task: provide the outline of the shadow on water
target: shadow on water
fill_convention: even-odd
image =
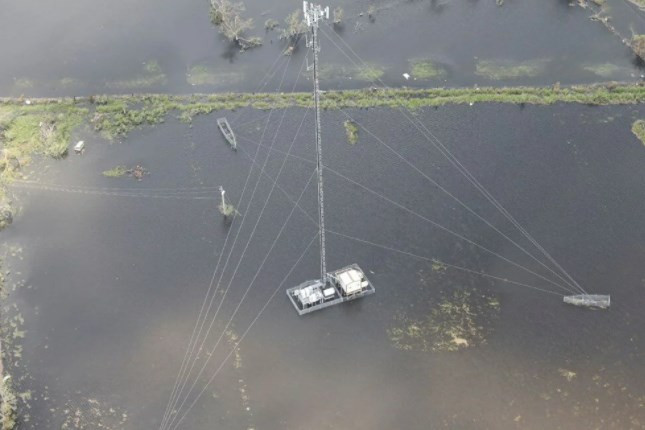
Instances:
[[[223,427],[388,429],[395,428],[427,429],[430,422],[444,428],[586,428],[601,420],[614,429],[635,428],[643,419],[641,382],[645,373],[642,358],[643,210],[645,151],[629,130],[632,120],[645,114],[641,106],[588,107],[579,105],[527,106],[484,104],[423,110],[416,113],[494,195],[589,292],[611,293],[613,306],[608,312],[587,311],[563,305],[559,296],[447,271],[439,278],[424,277],[431,264],[331,235],[327,246],[330,269],[357,261],[368,273],[378,293],[356,302],[298,318],[282,290],[317,273],[317,252],[310,251],[276,295],[240,347],[183,422],[185,429],[217,424]],[[158,426],[195,319],[229,227],[216,210],[218,195],[214,188],[211,200],[170,199],[138,198],[32,190],[19,195],[24,209],[11,228],[2,233],[8,242],[20,243],[25,251],[23,275],[33,288],[19,290],[20,300],[36,311],[27,318],[24,354],[34,393],[49,393],[32,401],[32,428],[57,428],[67,400],[85,396],[127,412],[126,430]],[[91,142],[85,155],[50,164],[40,180],[69,186],[135,188],[175,188],[224,185],[232,202],[237,203],[249,168],[245,150],[275,176],[284,154],[248,143],[260,139],[262,126],[241,125],[268,114],[246,109],[233,123],[241,150],[233,153],[217,131],[216,114],[196,118],[191,127],[173,121],[132,133],[122,145]],[[537,272],[539,266],[448,198],[372,138],[360,131],[357,145],[346,144],[342,112],[323,112],[326,165]],[[420,255],[552,290],[557,288],[432,226],[328,172],[325,180],[328,228]],[[499,317],[486,323],[486,342],[454,353],[396,349],[388,334],[401,314],[420,319],[459,287],[484,291],[500,303]],[[523,240],[450,165],[392,110],[374,109],[349,111],[356,120],[393,145],[404,156],[517,241]],[[233,321],[231,337],[240,336],[271,296],[316,229],[298,209]],[[228,293],[206,345],[213,345],[245,291],[292,206],[282,192],[275,191]],[[272,183],[262,177],[252,206],[235,205],[248,216],[221,286],[226,287]],[[312,173],[313,163],[293,158],[278,182],[290,196],[297,196]],[[151,173],[141,182],[103,177],[100,172],[117,164],[143,164]],[[274,148],[286,152],[304,111],[289,110]],[[293,155],[313,160],[313,127],[307,127],[295,142]],[[202,381],[214,372],[232,345],[227,341],[217,349]],[[310,186],[300,206],[311,216],[316,214],[315,186]],[[271,143],[276,122],[271,122],[265,144]],[[203,352],[194,374],[209,355]]]

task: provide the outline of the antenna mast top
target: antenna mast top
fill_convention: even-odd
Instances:
[[[319,227],[321,283],[326,286],[327,279],[325,245],[324,208],[323,185],[323,172],[320,117],[319,98],[320,95],[318,73],[318,55],[320,48],[318,38],[318,26],[320,21],[329,18],[329,7],[323,8],[319,5],[303,1],[303,6],[304,18],[310,30],[310,34],[307,34],[307,47],[312,48],[313,54],[313,71],[314,91],[315,123],[316,153],[318,185]]]

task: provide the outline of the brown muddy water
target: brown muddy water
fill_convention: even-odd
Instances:
[[[0,94],[7,96],[40,96],[85,95],[104,93],[243,91],[255,89],[255,83],[285,47],[276,31],[265,32],[264,24],[268,18],[282,22],[287,13],[301,8],[301,2],[294,0],[246,0],[247,16],[255,20],[255,28],[250,34],[262,37],[265,46],[243,53],[222,39],[209,21],[209,2],[205,0],[174,1],[122,0],[107,2],[65,0],[45,9],[40,2],[2,0],[0,4],[0,56],[2,63]],[[431,86],[460,86],[501,84],[536,85],[583,83],[611,80],[640,80],[642,65],[618,37],[611,34],[600,24],[589,20],[592,10],[570,5],[568,1],[506,1],[502,7],[491,1],[408,1],[404,0],[352,1],[343,0],[329,5],[344,8],[345,21],[341,28],[324,27],[327,35],[337,34],[347,41],[388,85]],[[364,87],[370,83],[369,75],[353,69],[341,52],[324,36],[323,41],[328,86],[343,88]],[[631,38],[631,32],[645,33],[645,23],[640,13],[621,0],[605,6],[623,37]],[[436,74],[414,77],[413,62],[432,62]],[[375,11],[371,20],[366,13],[373,6]],[[404,73],[412,74],[410,81],[403,78]],[[305,55],[301,48],[295,57]],[[499,74],[500,65],[507,71]],[[497,72],[491,75],[491,64]]]
[[[299,318],[283,293],[284,288],[315,276],[318,265],[316,247],[308,252],[178,428],[337,429],[447,428],[451,429],[640,428],[644,422],[643,297],[645,149],[629,131],[632,121],[645,115],[643,106],[594,107],[564,104],[547,107],[484,104],[423,110],[416,113],[494,195],[588,291],[613,295],[609,311],[589,311],[564,305],[558,295],[437,268],[430,263],[329,235],[328,252],[330,269],[357,261],[368,273],[378,293],[361,300]],[[2,233],[5,244],[20,244],[23,260],[12,261],[13,276],[25,282],[12,296],[24,317],[19,391],[32,390],[30,420],[23,428],[58,428],[78,416],[92,428],[158,428],[199,309],[228,230],[238,228],[223,221],[217,210],[217,185],[223,185],[234,203],[239,198],[250,164],[245,154],[254,154],[262,133],[261,122],[269,113],[250,110],[228,115],[239,136],[239,152],[232,152],[216,129],[215,114],[197,118],[191,127],[173,122],[133,132],[123,143],[109,144],[88,133],[86,154],[38,166],[35,181],[86,191],[81,193],[14,187],[21,209],[13,225]],[[549,274],[451,200],[367,134],[360,132],[357,145],[346,143],[342,112],[323,112],[324,159],[331,168],[541,274]],[[329,172],[325,179],[328,229],[555,292],[559,289],[451,236]],[[348,112],[429,175],[516,240],[523,240],[437,152],[393,110],[371,109]],[[405,321],[422,321],[454,291],[470,291],[498,301],[499,311],[476,316],[483,338],[455,352],[422,347],[427,332],[413,338],[409,348],[398,348],[390,333]],[[186,406],[212,375],[280,283],[316,231],[311,222],[297,209],[234,319],[232,330],[218,347]],[[274,192],[206,343],[211,348],[233,312],[292,206],[280,191]],[[296,199],[313,170],[312,118],[310,114],[292,152],[278,184]],[[243,201],[239,209],[247,218],[231,259],[236,264],[272,183],[263,176],[250,209]],[[275,149],[286,152],[305,111],[291,108],[275,141]],[[119,164],[143,166],[151,172],[140,183],[129,177],[110,179],[100,173]],[[173,198],[151,198],[156,189],[213,187],[194,199],[176,190]],[[309,186],[301,202],[303,210],[316,217],[315,187]],[[284,154],[274,150],[265,171],[274,177]],[[269,146],[281,112],[277,111],[264,138]],[[257,159],[262,163],[269,152],[262,146]],[[202,353],[196,371],[207,356]]]

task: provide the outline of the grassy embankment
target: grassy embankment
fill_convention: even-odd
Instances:
[[[88,125],[109,140],[125,137],[133,128],[161,123],[173,111],[181,121],[189,123],[194,116],[222,110],[231,110],[247,107],[265,110],[272,108],[309,107],[312,102],[310,93],[218,93],[220,94],[175,96],[165,95],[99,96],[85,98],[31,99],[29,105],[22,99],[0,99],[0,206],[6,206],[5,184],[20,176],[20,169],[29,164],[34,155],[58,158],[65,156],[71,143],[72,132],[81,125]],[[546,105],[560,102],[598,105],[639,103],[645,101],[645,86],[611,84],[565,87],[533,87],[429,89],[369,89],[326,92],[320,103],[324,109],[353,108],[399,108],[418,109],[423,107],[490,102],[501,103]]]

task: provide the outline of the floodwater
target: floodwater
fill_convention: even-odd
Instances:
[[[612,294],[612,308],[602,312],[564,306],[561,296],[449,270],[441,277],[422,282],[422,274],[431,272],[430,263],[329,234],[328,263],[330,270],[357,261],[378,289],[375,295],[303,317],[297,315],[282,290],[317,275],[317,247],[308,251],[284,285],[280,284],[315,232],[313,224],[297,209],[233,320],[233,332],[240,337],[277,288],[277,292],[232,357],[227,361],[181,424],[180,428],[337,429],[388,429],[639,428],[645,420],[643,347],[644,223],[645,151],[629,130],[633,120],[645,114],[642,106],[591,107],[582,105],[525,106],[486,104],[422,110],[418,117],[589,292]],[[92,137],[86,154],[49,164],[37,177],[43,183],[86,189],[87,193],[15,188],[23,210],[13,225],[3,233],[6,243],[22,245],[25,260],[17,266],[28,287],[17,290],[27,331],[22,362],[30,375],[20,388],[33,390],[30,428],[57,428],[79,407],[88,422],[109,422],[87,412],[96,401],[105,415],[127,413],[124,429],[157,428],[228,229],[233,229],[229,247],[239,224],[228,225],[216,211],[217,191],[201,194],[215,199],[153,198],[153,189],[224,186],[233,203],[239,199],[246,176],[262,132],[261,121],[269,113],[250,110],[228,114],[240,138],[238,152],[231,151],[216,130],[215,115],[197,118],[192,127],[173,122],[135,132],[122,144],[105,144]],[[324,158],[332,169],[540,274],[549,275],[364,132],[355,146],[346,144],[341,112],[323,112]],[[325,182],[328,229],[558,293],[557,287],[474,247],[329,172]],[[440,297],[465,286],[496,297],[502,306],[498,319],[482,320],[488,331],[486,342],[457,352],[397,350],[387,334],[402,313],[427,314]],[[372,109],[348,112],[425,173],[524,246],[529,246],[434,149],[393,110]],[[243,259],[241,253],[271,188],[271,181],[262,177],[251,206],[238,205],[245,220],[224,278],[226,282],[242,260],[206,345],[211,349],[234,311],[293,206],[276,188]],[[310,114],[291,152],[301,158],[290,157],[277,184],[295,200],[313,171],[312,118]],[[287,152],[305,110],[290,109],[275,140],[275,149]],[[104,178],[99,172],[117,165],[139,163],[151,171],[143,181]],[[225,336],[183,410],[216,371],[232,347]],[[301,202],[302,210],[316,218],[316,189],[311,183]],[[266,165],[267,174],[275,178],[284,155],[274,150]],[[275,111],[263,143],[270,146],[283,111]],[[105,195],[114,188],[129,189],[140,197]],[[256,182],[257,168],[244,197],[246,202]],[[263,164],[268,152],[262,146],[256,162]],[[203,365],[203,352],[193,374]]]
[[[331,270],[357,261],[377,288],[376,295],[299,318],[282,290],[317,275],[317,249],[314,245],[280,285],[315,233],[315,226],[298,208],[271,252],[271,245],[293,205],[280,189],[274,191],[246,252],[242,252],[271,188],[271,181],[262,176],[250,208],[246,206],[259,172],[254,169],[239,209],[245,220],[224,275],[222,289],[237,271],[205,347],[213,347],[266,255],[266,261],[204,373],[182,410],[187,407],[229,353],[233,336],[241,336],[267,302],[256,323],[183,420],[180,428],[333,429],[389,429],[640,428],[645,421],[643,288],[645,151],[629,130],[633,121],[645,115],[643,106],[596,107],[561,104],[547,107],[480,104],[421,110],[417,115],[588,292],[612,294],[609,311],[591,311],[565,306],[558,295],[449,270],[438,276],[429,262],[328,234],[328,265]],[[36,166],[31,178],[66,190],[15,187],[20,211],[11,227],[2,232],[3,244],[22,249],[21,259],[11,259],[11,281],[24,285],[13,294],[27,331],[16,377],[18,391],[32,390],[27,428],[71,428],[75,420],[89,428],[135,429],[158,428],[196,318],[219,256],[226,255],[240,224],[224,222],[216,209],[219,184],[234,203],[239,200],[268,112],[245,110],[197,117],[191,127],[173,120],[132,132],[124,142],[109,144],[84,129],[76,136],[89,142],[86,154]],[[266,46],[243,53],[226,46],[209,22],[207,1],[115,1],[102,4],[65,0],[62,7],[44,9],[35,2],[2,2],[0,94],[38,96],[107,93],[254,90],[274,61],[286,64],[276,32],[264,35],[263,20],[283,17],[301,3],[247,1],[248,12]],[[482,1],[378,2],[375,23],[361,15],[371,2],[346,2],[346,26],[337,32],[366,61],[384,69],[383,79],[388,85],[561,84],[638,79],[642,67],[630,51],[601,25],[588,19],[591,12],[562,2],[506,1],[503,6]],[[347,145],[341,112],[323,112],[324,160],[331,169],[541,275],[549,274],[363,131],[356,146]],[[325,178],[326,223],[330,230],[561,294],[555,286],[432,225],[328,171]],[[421,319],[444,297],[459,288],[472,288],[500,300],[500,316],[483,320],[487,342],[455,352],[396,349],[389,334],[401,315]],[[394,110],[374,109],[347,111],[401,155],[527,249],[534,250],[429,143]],[[312,118],[310,113],[289,158],[278,184],[292,199],[299,195],[313,170]],[[274,111],[263,144],[287,152],[305,111],[291,108],[274,136],[283,111]],[[342,73],[322,78],[322,88],[364,87],[367,82],[349,78],[346,59],[325,36],[321,60]],[[517,63],[539,61],[540,73],[495,81],[476,74],[478,60]],[[440,79],[405,81],[413,58],[431,59],[446,71]],[[641,19],[627,3],[615,2],[610,7],[618,31],[640,31]],[[105,178],[100,172],[121,165],[142,165],[151,172],[142,180]],[[225,113],[240,137],[236,154],[223,141],[213,120]],[[213,74],[209,84],[191,86],[186,76],[197,65]],[[310,183],[299,206],[316,219],[316,188]],[[302,48],[288,64],[285,87],[291,88],[304,57]],[[272,152],[266,166],[267,175],[276,176],[284,153]],[[283,69],[280,65],[265,90],[276,90]],[[261,146],[256,162],[263,164],[268,151]],[[197,373],[208,354],[203,351],[192,375]],[[308,90],[311,83],[302,81],[296,89]],[[324,32],[339,43],[331,28]]]
[[[276,31],[266,32],[263,25],[268,18],[282,21],[288,13],[301,7],[300,1],[246,0],[247,16],[255,20],[255,29],[249,33],[263,38],[264,46],[244,53],[226,43],[209,21],[208,0],[135,0],[103,2],[64,0],[47,9],[37,2],[0,1],[0,55],[3,71],[0,81],[0,94],[7,96],[50,96],[110,93],[169,92],[173,93],[257,90],[256,84],[269,65],[280,57],[285,47]],[[492,1],[408,1],[404,0],[344,1],[330,5],[344,7],[345,19],[342,28],[323,27],[322,58],[331,72],[325,78],[327,88],[361,88],[371,83],[361,76],[334,43],[349,51],[337,37],[342,37],[364,60],[383,73],[382,78],[388,85],[428,86],[513,85],[541,85],[586,83],[611,80],[626,81],[640,79],[641,65],[632,52],[599,23],[590,21],[591,10],[569,5],[567,1],[506,1],[502,7]],[[631,37],[630,30],[642,34],[645,21],[623,0],[607,6],[613,23],[625,38]],[[411,60],[431,60],[440,72],[435,78],[406,80],[402,74],[411,72]],[[478,66],[490,64],[530,69],[516,76],[506,75],[493,79],[477,73]],[[304,54],[303,47],[293,56],[299,64]],[[376,9],[371,20],[366,13],[371,5]]]

